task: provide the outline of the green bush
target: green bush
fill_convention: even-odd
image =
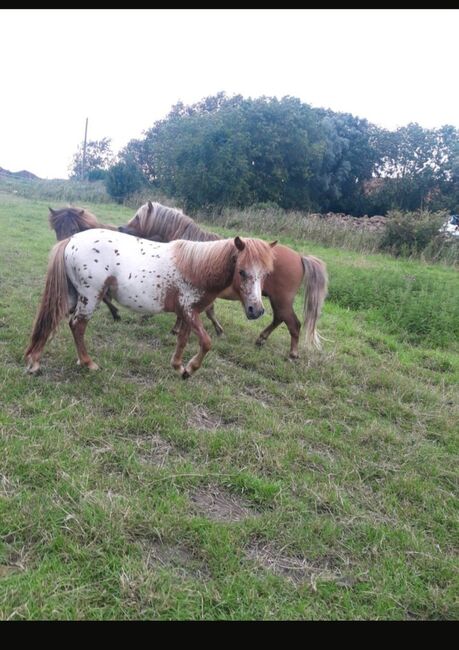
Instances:
[[[116,202],[121,204],[128,197],[139,190],[142,186],[144,182],[141,172],[136,165],[124,162],[119,162],[111,167],[108,171],[105,180],[105,186],[108,193]]]
[[[440,239],[439,229],[442,224],[447,218],[447,211],[433,213],[426,211],[403,212],[398,210],[393,210],[388,213],[386,229],[379,245],[380,249],[391,253],[396,256],[405,256],[418,255],[436,240]]]

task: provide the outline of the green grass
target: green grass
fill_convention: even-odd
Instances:
[[[457,270],[347,251],[280,236],[281,242],[325,260],[330,273],[330,292],[319,326],[326,339],[323,353],[303,353],[298,363],[288,362],[289,336],[284,325],[274,332],[262,350],[252,344],[270,316],[249,323],[238,304],[219,300],[215,310],[226,331],[222,339],[213,336],[213,347],[200,371],[185,383],[169,366],[175,339],[169,332],[174,316],[143,317],[121,308],[122,321],[116,324],[103,304],[87,328],[88,349],[102,370],[94,374],[78,368],[71,334],[65,322],[44,352],[41,376],[26,376],[23,356],[44,281],[48,253],[55,239],[47,224],[48,203],[0,193],[0,619],[322,619],[432,619],[458,619],[458,399],[459,359]],[[84,204],[103,221],[123,224],[134,212],[127,207]],[[196,347],[196,338],[190,339],[186,359]]]

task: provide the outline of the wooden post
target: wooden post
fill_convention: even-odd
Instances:
[[[85,130],[84,143],[83,150],[82,169],[81,180],[84,181],[85,177],[86,157],[86,152],[87,136],[88,118],[86,118]]]

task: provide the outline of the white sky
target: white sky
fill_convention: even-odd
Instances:
[[[292,95],[311,105],[350,113],[391,130],[415,121],[428,128],[451,124],[459,128],[459,10],[387,9],[260,10],[226,9],[98,10],[12,9],[0,11],[0,166],[15,172],[25,168],[43,178],[66,178],[73,155],[83,140],[86,116],[89,141],[110,137],[114,153],[166,115],[177,100],[189,104],[220,91],[251,97]]]

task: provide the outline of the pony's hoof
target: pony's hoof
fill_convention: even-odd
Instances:
[[[298,360],[299,358],[299,354],[297,353],[290,353],[288,359],[293,362]]]
[[[77,359],[77,362],[76,362],[78,366],[82,366],[87,368],[92,371],[94,371],[99,370],[99,366],[95,363],[92,360],[90,363],[86,364],[82,364],[80,360],[81,359]]]
[[[117,314],[113,314],[113,320],[116,321],[121,321],[121,317],[116,313]]]
[[[261,347],[265,345],[266,341],[266,339],[262,338],[258,338],[255,343],[255,344],[257,347]]]
[[[181,376],[183,380],[185,380],[192,376],[191,375],[186,369],[182,372]]]
[[[37,362],[29,364],[26,368],[26,373],[30,375],[37,375],[41,373],[41,369],[39,364]]]
[[[224,331],[221,327],[220,329],[215,329],[217,337],[221,337],[224,333]]]

